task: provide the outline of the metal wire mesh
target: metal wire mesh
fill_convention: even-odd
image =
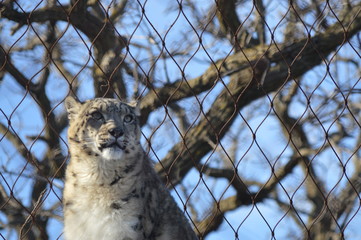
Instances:
[[[166,1],[148,0],[128,1],[92,0],[0,1],[0,168],[0,235],[2,239],[62,239],[62,194],[64,170],[69,157],[66,136],[67,120],[63,105],[66,95],[75,95],[82,100],[97,97],[114,97],[124,100],[138,99],[141,103],[143,143],[155,165],[156,169],[191,222],[200,239],[360,239],[361,175],[360,87],[361,1],[282,1],[268,0]]]

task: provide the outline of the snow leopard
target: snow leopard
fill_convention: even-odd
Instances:
[[[178,206],[168,190],[161,181],[154,169],[151,160],[143,149],[140,142],[141,132],[139,121],[140,111],[136,105],[109,98],[98,98],[81,102],[70,96],[65,99],[65,105],[69,118],[68,139],[69,152],[71,157],[66,171],[63,197],[64,213],[64,240],[194,240],[198,239],[188,220]]]

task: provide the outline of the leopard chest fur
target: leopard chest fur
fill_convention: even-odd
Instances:
[[[70,177],[67,185],[64,191],[66,224],[65,225],[65,239],[73,239],[73,236],[77,236],[77,239],[91,240],[102,239],[106,240],[129,239],[142,239],[142,234],[139,227],[142,225],[142,218],[143,209],[141,208],[143,200],[141,194],[141,189],[130,187],[135,186],[129,182],[137,182],[136,177],[130,178],[122,178],[113,176],[106,182],[98,184],[101,178],[95,174],[82,174],[78,172],[74,178]]]

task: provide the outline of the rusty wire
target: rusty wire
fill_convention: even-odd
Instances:
[[[48,1],[2,0],[0,4],[0,168],[0,235],[2,239],[62,239],[62,194],[64,171],[69,157],[66,136],[67,119],[62,105],[66,95],[74,95],[83,100],[95,97],[114,97],[124,100],[136,99],[141,102],[143,143],[160,176],[188,217],[200,239],[360,239],[361,175],[360,87],[361,5],[359,1],[288,1],[262,0],[249,1],[235,0],[198,1],[181,0],[167,1],[144,0]]]

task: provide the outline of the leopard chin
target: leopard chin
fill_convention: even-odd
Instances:
[[[114,145],[104,148],[101,150],[101,154],[104,159],[110,160],[114,160],[123,158],[125,153],[124,154],[125,147],[121,148],[118,144],[114,144]]]

